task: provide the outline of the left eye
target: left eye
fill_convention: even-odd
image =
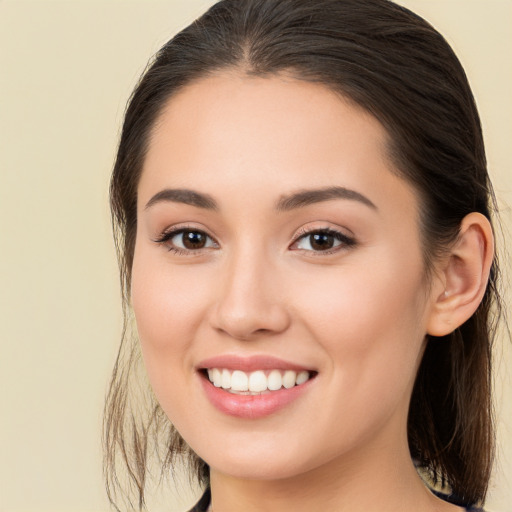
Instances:
[[[331,250],[343,245],[348,246],[354,245],[354,240],[336,231],[330,230],[319,230],[310,232],[300,237],[294,244],[294,248],[303,250],[319,252]]]

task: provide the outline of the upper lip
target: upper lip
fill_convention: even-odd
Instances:
[[[305,366],[281,359],[273,356],[266,355],[241,356],[233,354],[226,354],[204,359],[198,363],[197,368],[201,370],[215,368],[220,368],[234,370],[239,370],[247,372],[258,370],[267,370],[276,369],[300,371],[312,371],[312,369]]]

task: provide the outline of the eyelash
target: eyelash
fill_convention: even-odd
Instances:
[[[331,236],[341,244],[330,249],[318,251],[298,248],[293,250],[298,250],[320,256],[333,254],[341,250],[353,247],[357,244],[355,239],[331,228],[325,228],[313,229],[303,228],[298,232],[290,246],[291,248],[302,240],[315,235],[326,235]],[[164,232],[157,238],[153,240],[155,243],[165,245],[169,251],[181,256],[189,256],[196,255],[206,249],[210,249],[210,247],[195,249],[183,249],[167,243],[178,235],[188,232],[204,235],[218,247],[218,243],[209,235],[203,230],[188,226],[180,226]]]
[[[302,249],[294,249],[303,251],[315,256],[324,256],[336,253],[342,250],[354,247],[357,243],[355,239],[341,232],[328,227],[324,228],[312,229],[304,228],[299,231],[292,242],[291,247],[297,244],[302,240],[318,234],[332,236],[337,241],[341,244],[330,249],[317,251]]]
[[[213,242],[218,247],[218,243],[207,233],[203,230],[188,226],[179,226],[165,231],[157,238],[153,240],[156,244],[166,245],[168,251],[181,256],[192,256],[201,252],[204,248],[196,249],[198,250],[188,249],[183,249],[170,244],[169,242],[176,236],[187,232],[192,233],[197,233],[203,235]]]

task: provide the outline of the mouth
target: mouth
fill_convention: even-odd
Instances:
[[[253,396],[257,395],[266,394],[284,389],[290,389],[304,384],[316,376],[316,372],[306,370],[294,371],[296,370],[262,369],[249,372],[238,370],[233,370],[226,368],[206,368],[202,372],[216,388],[220,388],[232,394]]]
[[[222,413],[233,417],[254,420],[272,415],[284,408],[292,407],[294,403],[301,403],[301,397],[309,395],[314,386],[318,371],[273,357],[263,355],[248,357],[239,357],[235,355],[224,355],[202,361],[197,368],[205,395],[213,406]]]

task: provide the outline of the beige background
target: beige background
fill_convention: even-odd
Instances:
[[[111,237],[107,203],[108,182],[124,105],[149,56],[178,29],[193,20],[211,0],[140,1],[50,1],[0,0],[0,404],[0,512],[55,512],[108,511],[101,474],[100,428],[103,399],[121,328],[117,271]],[[401,0],[427,18],[448,38],[464,63],[480,107],[486,136],[491,175],[503,204],[512,205],[512,58],[512,0]],[[512,512],[512,432],[511,351],[508,342],[498,348],[498,407],[500,423],[500,453],[488,505],[490,511]],[[175,502],[167,502],[166,511],[181,511],[192,498],[185,493]],[[506,230],[512,226],[511,210],[505,206],[503,216]]]

